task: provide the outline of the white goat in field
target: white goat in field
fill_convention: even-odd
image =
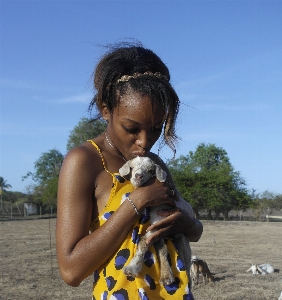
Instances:
[[[125,176],[130,174],[130,180],[133,186],[137,188],[147,181],[150,178],[154,176],[161,182],[165,182],[166,178],[166,173],[160,166],[156,164],[148,157],[137,157],[125,163],[119,170],[120,175]],[[154,244],[160,264],[160,283],[163,285],[168,285],[174,282],[175,280],[171,267],[167,259],[167,255],[168,253],[166,244],[163,239],[158,240]],[[123,268],[123,272],[128,276],[137,277],[140,271],[141,271],[145,253],[148,249],[148,245],[146,243],[146,238],[152,234],[152,232],[147,232],[145,236],[142,236],[138,244],[136,253],[128,265]],[[190,278],[191,252],[188,238],[181,233],[177,239],[175,239],[176,247],[178,249],[180,258],[185,266],[188,278]],[[171,208],[167,203],[159,206],[149,208],[150,214],[150,222],[153,224],[165,218],[157,214],[157,210],[161,210]],[[193,211],[189,203],[177,195],[179,199],[175,202],[177,207],[186,212],[189,216],[193,218]]]
[[[268,264],[259,264],[261,265],[253,264],[247,271],[247,272],[252,271],[252,274],[255,275],[259,274],[262,275],[266,275],[272,273],[274,273],[274,269],[273,266],[267,263]]]

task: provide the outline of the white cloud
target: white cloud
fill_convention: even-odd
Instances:
[[[181,90],[188,88],[190,88],[196,86],[201,86],[215,81],[220,78],[221,78],[226,75],[227,71],[223,71],[216,74],[211,74],[211,75],[200,78],[183,81],[175,85],[175,89],[181,92]]]
[[[62,103],[60,104],[71,103],[89,103],[93,96],[91,93],[84,93],[82,94],[76,95],[63,98],[55,100],[56,103]]]
[[[37,84],[36,84],[21,80],[15,80],[5,79],[1,79],[0,84],[2,88],[7,88],[20,89],[35,90],[42,89],[43,87]]]

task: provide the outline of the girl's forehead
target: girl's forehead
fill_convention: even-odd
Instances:
[[[151,121],[153,124],[161,122],[164,120],[164,112],[162,108],[158,102],[153,100],[147,95],[141,95],[137,93],[129,93],[131,94],[126,94],[120,97],[120,101],[119,105],[115,108],[114,113],[118,114],[119,117],[127,119],[128,117],[130,120],[134,120],[139,123],[141,119],[145,122]]]
[[[130,106],[135,107],[135,106],[140,107],[150,105],[148,106],[152,106],[152,99],[147,95],[142,95],[136,92],[130,92],[120,96],[120,101],[119,106],[130,107]],[[153,100],[153,102],[157,102],[155,101]]]

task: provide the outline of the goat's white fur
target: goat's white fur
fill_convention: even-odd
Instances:
[[[165,182],[166,178],[166,173],[160,166],[156,164],[148,157],[137,157],[127,162],[119,169],[119,173],[123,176],[129,175],[131,171],[130,180],[133,186],[137,188],[147,181],[150,178],[154,176],[161,182]],[[163,285],[169,285],[175,281],[172,270],[167,259],[167,249],[166,244],[163,239],[161,239],[153,244],[156,250],[160,264],[160,283]],[[153,233],[148,231],[145,236],[142,236],[138,244],[135,255],[127,266],[125,266],[123,270],[126,275],[136,277],[139,273],[141,271],[145,253],[148,248],[146,241],[147,237]],[[179,252],[179,256],[182,262],[185,264],[187,275],[190,280],[191,252],[189,243],[189,239],[184,234],[180,234],[175,241],[177,244],[176,246]],[[153,224],[165,218],[157,214],[157,210],[167,209],[170,207],[167,203],[156,207],[150,207],[150,222]],[[189,203],[183,199],[178,194],[178,199],[176,202],[176,206],[187,213],[189,217],[193,217],[193,211]]]
[[[274,269],[273,266],[267,263],[268,264],[259,264],[261,265],[253,264],[247,271],[247,272],[252,271],[252,274],[255,275],[259,274],[262,275],[266,275],[272,273],[274,273]]]

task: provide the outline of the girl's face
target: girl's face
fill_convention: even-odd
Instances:
[[[151,102],[149,96],[142,96],[135,92],[131,92],[122,96],[120,100],[120,105],[113,110],[111,115],[107,109],[104,110],[103,116],[108,122],[107,131],[112,141],[115,146],[127,160],[132,159],[137,156],[146,156],[160,136],[162,132],[163,125],[164,113],[161,108],[156,107],[153,112]]]

